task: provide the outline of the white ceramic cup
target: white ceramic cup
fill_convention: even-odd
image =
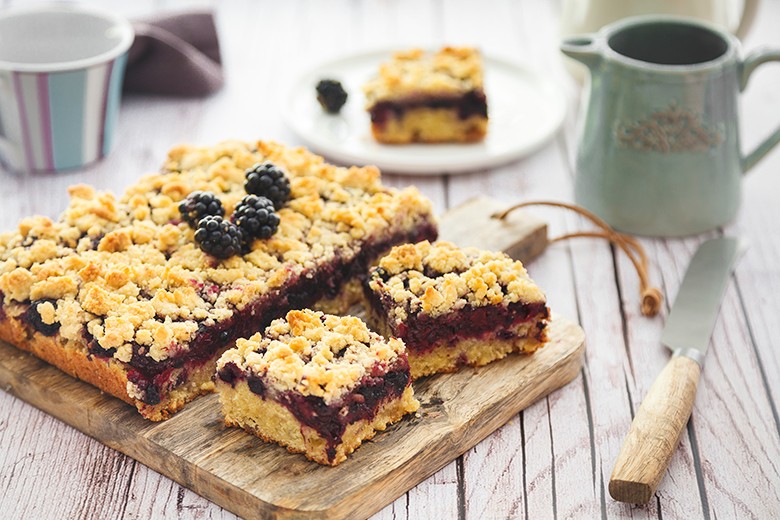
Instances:
[[[15,171],[55,171],[79,167],[100,159],[111,150],[128,50],[134,39],[134,33],[129,21],[111,13],[71,4],[49,4],[0,10],[0,163]]]

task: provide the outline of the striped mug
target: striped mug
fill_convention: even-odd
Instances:
[[[104,157],[111,150],[128,50],[134,38],[134,32],[128,21],[108,12],[67,4],[54,4],[0,10],[0,162],[7,168],[18,171],[57,171],[83,166]]]

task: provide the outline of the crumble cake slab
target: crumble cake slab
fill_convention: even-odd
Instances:
[[[227,142],[211,147],[180,146],[171,151],[162,172],[142,178],[119,198],[83,185],[70,188],[71,203],[57,222],[40,216],[22,220],[17,231],[0,235],[0,337],[133,405],[149,420],[164,420],[197,395],[211,391],[215,360],[240,337],[247,337],[291,309],[309,306],[321,300],[336,307],[348,305],[351,292],[341,290],[367,270],[371,261],[393,245],[437,235],[430,203],[414,188],[398,190],[383,187],[376,167],[337,168],[305,150],[262,141],[255,143]],[[256,164],[269,161],[285,170],[291,185],[291,199],[279,209],[280,227],[271,238],[253,241],[243,255],[220,260],[201,251],[194,242],[192,228],[180,217],[178,203],[194,190],[214,192],[229,215],[244,196],[245,172]]]
[[[400,338],[406,346],[413,379],[441,372],[452,372],[463,366],[481,366],[514,353],[532,354],[546,343],[545,330],[549,314],[544,293],[530,278],[522,263],[502,253],[474,248],[460,248],[447,241],[397,245],[372,268],[365,284],[365,293],[369,308],[369,323],[384,336]]]

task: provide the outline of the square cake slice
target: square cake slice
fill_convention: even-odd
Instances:
[[[381,65],[378,76],[365,83],[364,88],[374,138],[381,143],[396,144],[412,143],[471,142],[481,141],[486,135],[488,123],[487,101],[483,85],[483,71],[481,54],[476,49],[446,47],[437,52],[430,54],[418,49],[396,53],[390,61]]]
[[[395,246],[371,271],[365,287],[370,307],[371,322],[382,335],[402,339],[406,346],[413,379],[439,372],[451,372],[463,365],[480,366],[502,358],[513,352],[532,353],[544,345],[549,312],[544,294],[529,277],[521,262],[513,260],[505,254],[469,248],[460,249],[448,242],[425,242]]]
[[[371,263],[394,245],[437,235],[430,202],[413,187],[397,190],[383,186],[376,167],[348,168],[333,166],[303,148],[290,148],[274,142],[232,142],[205,147],[181,146],[171,151],[162,172],[141,178],[120,197],[83,185],[70,188],[71,203],[58,220],[38,216],[23,220],[16,231],[0,235],[0,338],[131,404],[150,420],[163,420],[201,393],[213,391],[212,379],[218,357],[240,337],[251,336],[288,311],[328,301],[331,308],[343,310],[354,296],[362,297],[362,282]],[[187,204],[183,214],[180,206],[194,192],[208,193],[211,202],[218,200],[227,220],[248,197],[245,185],[259,164],[272,163],[289,180],[289,200],[279,201],[277,228],[270,237],[249,240],[229,258],[217,257],[196,238]]]
[[[216,381],[226,425],[241,427],[267,441],[275,442],[320,464],[335,466],[377,432],[419,408],[419,403],[413,396],[408,362],[403,342],[398,339],[386,340],[372,331],[357,317],[341,317],[308,310],[287,312],[286,318],[274,320],[261,337],[259,333],[246,340],[239,340],[236,347],[227,351],[218,362]]]

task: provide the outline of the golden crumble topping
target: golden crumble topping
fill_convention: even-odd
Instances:
[[[17,316],[25,307],[13,303],[46,302],[35,307],[45,324],[60,323],[60,337],[84,344],[86,330],[103,349],[120,361],[130,361],[133,343],[142,347],[139,352],[158,362],[184,353],[200,327],[209,327],[227,319],[264,294],[282,286],[287,280],[332,261],[338,255],[349,261],[366,240],[380,238],[431,220],[431,203],[412,187],[400,191],[383,187],[376,167],[336,167],[302,148],[289,148],[276,143],[260,141],[255,143],[225,142],[213,147],[179,146],[170,152],[162,173],[144,176],[120,198],[85,185],[70,188],[71,202],[58,221],[39,216],[22,220],[16,232],[0,234],[0,289],[7,312]],[[245,170],[261,161],[271,161],[286,171],[291,184],[291,200],[278,212],[281,220],[277,233],[271,239],[254,241],[250,253],[220,261],[202,252],[194,242],[192,229],[181,219],[177,206],[192,190],[214,191],[229,215],[244,195]]]
[[[411,314],[422,312],[435,316],[468,306],[505,305],[516,302],[546,302],[545,296],[541,290],[530,278],[521,262],[512,259],[503,253],[480,250],[475,248],[458,248],[453,243],[424,241],[416,244],[406,244],[395,247],[380,260],[378,268],[372,271],[369,281],[370,290],[391,302],[390,311],[393,319],[403,321]]]
[[[394,100],[422,95],[458,95],[483,88],[483,78],[482,59],[479,51],[473,48],[465,48],[446,47],[437,52],[427,53],[419,48],[394,54],[392,60],[381,65],[378,76],[368,81],[363,88],[369,107],[378,101]]]
[[[328,405],[352,390],[364,376],[372,374],[372,370],[380,364],[387,368],[401,355],[405,354],[405,346],[401,340],[394,338],[388,340],[369,330],[365,323],[357,317],[349,316],[341,317],[307,310],[290,311],[285,318],[274,320],[262,336],[259,332],[248,339],[238,339],[236,347],[224,353],[218,363],[217,370],[232,362],[244,371],[249,371],[258,376],[264,376],[267,383],[278,391],[295,391],[302,394],[322,397]]]

